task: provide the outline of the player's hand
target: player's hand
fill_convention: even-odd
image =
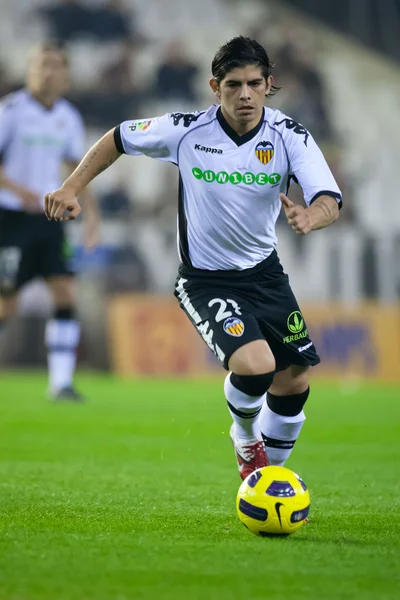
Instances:
[[[304,235],[309,233],[312,231],[312,227],[311,220],[306,208],[302,206],[294,204],[288,197],[281,193],[280,198],[282,204],[289,224],[295,232],[299,235]]]
[[[25,188],[22,187],[18,189],[18,195],[21,199],[24,210],[28,212],[41,212],[42,208],[41,203],[40,196],[33,192]]]
[[[48,220],[61,221],[75,220],[81,211],[81,208],[74,193],[62,187],[61,188],[45,196],[44,210]]]

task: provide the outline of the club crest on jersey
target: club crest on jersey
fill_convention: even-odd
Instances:
[[[274,147],[272,143],[268,141],[262,141],[256,146],[255,153],[258,159],[261,163],[266,164],[270,162],[273,157],[274,153]]]
[[[229,317],[224,321],[223,326],[224,331],[228,334],[235,337],[239,337],[243,335],[244,329],[244,323],[240,319],[233,317]]]

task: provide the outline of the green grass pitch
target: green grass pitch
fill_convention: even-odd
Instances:
[[[53,405],[44,398],[45,374],[0,374],[0,600],[204,600],[317,600],[387,600],[400,598],[400,476],[400,387],[368,384],[347,388],[338,383],[314,383],[302,435],[287,466],[301,474],[311,491],[310,522],[291,538],[267,539],[254,537],[241,524],[235,515],[235,496],[240,483],[228,434],[230,422],[223,398],[222,381],[124,381],[101,375],[79,375],[79,386],[91,399],[84,405]]]

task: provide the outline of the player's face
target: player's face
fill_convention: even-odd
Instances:
[[[28,85],[31,90],[39,94],[43,93],[57,97],[63,95],[69,87],[69,70],[62,52],[52,51],[41,51],[32,57],[29,67],[28,74]]]
[[[249,66],[235,68],[228,72],[219,85],[213,78],[209,83],[221,104],[222,111],[231,126],[237,125],[239,129],[249,129],[256,125],[261,117],[266,94],[268,93],[272,84],[272,76],[266,80],[262,73],[261,67],[254,65],[247,65]]]

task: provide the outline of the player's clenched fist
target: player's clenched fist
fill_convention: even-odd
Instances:
[[[64,188],[61,188],[53,192],[46,194],[44,206],[46,216],[50,220],[61,221],[74,220],[81,213],[81,208],[74,193]]]
[[[289,224],[292,228],[297,234],[302,235],[306,234],[312,231],[312,225],[310,217],[306,209],[300,205],[296,205],[286,196],[281,193],[280,198]]]

